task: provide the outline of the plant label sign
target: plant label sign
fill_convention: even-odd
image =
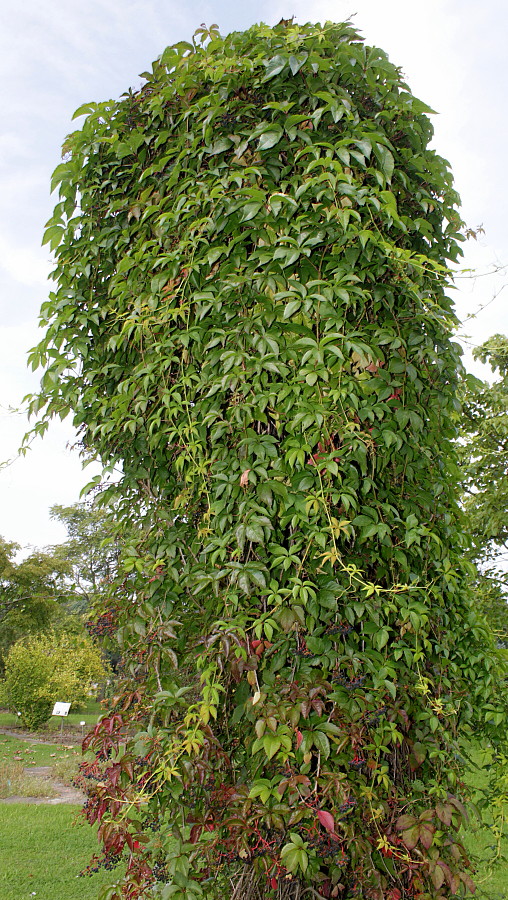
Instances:
[[[54,716],[67,716],[69,712],[71,704],[63,702],[56,702],[53,709],[52,714]]]

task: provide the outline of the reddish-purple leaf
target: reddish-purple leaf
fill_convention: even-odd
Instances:
[[[431,872],[431,877],[434,887],[438,890],[444,884],[445,876],[443,870],[439,865],[436,865],[434,869]]]
[[[467,811],[465,806],[455,797],[449,796],[448,802],[461,814],[467,824],[469,819]]]
[[[335,824],[333,816],[329,812],[322,810],[317,810],[317,816],[320,823],[327,831],[333,834],[335,833]]]
[[[451,873],[449,880],[450,889],[452,894],[457,894],[460,884],[460,876],[456,873]]]
[[[435,826],[425,822],[420,825],[420,841],[427,851],[432,845],[435,831]]]
[[[412,748],[409,759],[410,768],[414,771],[423,763],[425,759],[427,754],[427,750],[423,744],[419,742],[415,742]]]
[[[453,808],[447,803],[438,802],[436,805],[436,812],[437,816],[444,825],[449,826],[451,825]]]
[[[420,834],[420,829],[418,825],[415,825],[409,829],[403,831],[401,836],[403,842],[407,849],[411,850],[415,848],[418,842]]]
[[[460,876],[463,882],[470,892],[474,894],[476,890],[476,886],[470,876],[466,873],[460,872]]]
[[[410,815],[404,814],[397,819],[396,826],[397,830],[404,831],[411,828],[415,825],[417,821],[416,817]]]

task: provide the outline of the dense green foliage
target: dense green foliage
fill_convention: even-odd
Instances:
[[[501,724],[486,633],[475,617],[457,502],[456,438],[458,349],[450,337],[455,321],[447,291],[447,262],[459,256],[457,199],[445,161],[427,146],[433,134],[426,106],[414,98],[383,51],[365,46],[349,24],[297,27],[285,23],[220,38],[216,32],[166,50],[138,92],[81,108],[85,123],[68,139],[53,181],[61,195],[45,236],[56,256],[56,290],[41,311],[47,335],[32,355],[33,366],[45,366],[40,393],[31,404],[43,433],[51,416],[72,414],[85,450],[123,473],[114,488],[120,520],[136,519],[145,532],[124,559],[125,582],[100,620],[123,650],[125,680],[113,707],[88,740],[104,770],[88,801],[87,817],[98,822],[107,854],[129,853],[124,895],[132,898],[151,884],[154,897],[239,897],[444,898],[474,888],[460,833],[465,815],[459,735]]]
[[[65,634],[85,635],[84,623],[97,604],[106,603],[111,591],[110,585],[116,573],[119,542],[110,515],[93,503],[83,502],[67,507],[55,505],[51,510],[51,515],[67,527],[68,539],[60,544],[40,550],[33,550],[20,561],[15,558],[21,549],[17,544],[0,539],[0,673],[3,673],[4,661],[10,647],[17,641],[27,636],[57,630]]]
[[[54,558],[61,559],[67,568],[66,580],[69,591],[68,609],[75,614],[88,615],[97,603],[107,600],[110,590],[110,585],[116,575],[119,550],[118,537],[115,533],[110,516],[96,504],[87,502],[80,502],[67,507],[55,504],[51,509],[51,517],[65,525],[68,536],[65,542],[53,547]]]
[[[20,548],[17,544],[0,539],[0,672],[3,672],[5,657],[11,645],[27,634],[39,632],[51,627],[62,614],[62,608],[68,597],[68,592],[65,582],[65,574],[69,568],[64,557],[57,558],[50,552],[35,550],[21,561],[16,561],[16,555]]]
[[[497,377],[491,384],[469,376],[466,382],[463,406],[463,429],[465,440],[462,460],[465,476],[465,486],[467,493],[466,508],[472,524],[472,531],[479,554],[493,558],[501,552],[506,552],[508,544],[508,481],[506,476],[508,463],[508,338],[498,334],[493,336],[475,351],[475,357],[484,363],[488,363]]]
[[[55,702],[83,703],[90,697],[94,684],[104,682],[107,676],[100,652],[87,637],[65,636],[52,633],[32,636],[18,642],[11,647],[5,662],[5,679],[2,684],[2,700],[12,712],[20,712],[20,723],[30,729],[34,729],[44,724],[50,717]]]
[[[476,358],[490,365],[496,377],[492,384],[467,375],[463,384],[463,412],[459,447],[464,489],[464,505],[469,531],[472,537],[471,555],[478,568],[478,593],[488,620],[501,644],[508,647],[508,615],[506,562],[508,546],[508,340],[504,335],[495,334],[475,351]]]

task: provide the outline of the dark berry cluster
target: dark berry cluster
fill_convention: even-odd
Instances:
[[[230,864],[238,860],[239,858],[237,852],[233,850],[221,850],[218,854],[217,859],[218,865],[222,866]]]
[[[219,124],[227,126],[236,122],[237,118],[234,114],[230,113],[227,113],[222,116],[221,116],[219,120]]]
[[[101,856],[97,855],[93,856],[89,864],[79,874],[80,877],[91,876],[103,869],[110,871],[120,864],[121,854],[105,851]]]
[[[349,763],[350,768],[357,770],[361,770],[366,763],[365,759],[355,755]]]
[[[344,852],[340,843],[329,835],[317,834],[308,838],[308,844],[316,850],[316,855],[323,859],[332,859],[335,864],[339,866],[343,866],[347,865],[348,859]]]
[[[298,648],[295,651],[295,655],[304,658],[308,658],[313,656],[314,654],[305,646]]]
[[[356,801],[352,799],[348,799],[338,808],[338,812],[341,814],[347,813],[357,805]]]
[[[152,874],[154,881],[165,882],[169,880],[169,873],[166,864],[162,861],[155,861],[152,867]]]
[[[347,690],[353,690],[363,685],[365,681],[366,676],[358,676],[352,679],[348,679],[340,670],[331,679],[333,683],[339,684]]]
[[[117,626],[117,608],[111,607],[94,620],[90,620],[85,623],[85,626],[91,636],[100,637],[109,636],[113,634]]]
[[[335,635],[346,636],[354,630],[353,626],[348,623],[342,622],[329,626],[326,630],[326,634],[330,636]]]
[[[308,648],[305,640],[301,636],[298,639],[298,645],[295,651],[295,655],[304,658],[308,658],[314,655]]]
[[[375,726],[380,722],[381,718],[385,716],[388,708],[385,706],[366,714],[364,717],[364,721],[367,725],[371,726]]]

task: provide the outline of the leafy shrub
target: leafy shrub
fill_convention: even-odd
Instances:
[[[103,681],[107,674],[99,651],[87,637],[68,637],[51,633],[47,635],[33,636],[17,642],[10,650],[6,660],[5,677],[3,684],[3,694],[10,711],[21,713],[20,721],[27,728],[36,729],[45,723],[51,715],[54,703],[59,700],[65,702],[84,701],[89,695],[93,683]]]

